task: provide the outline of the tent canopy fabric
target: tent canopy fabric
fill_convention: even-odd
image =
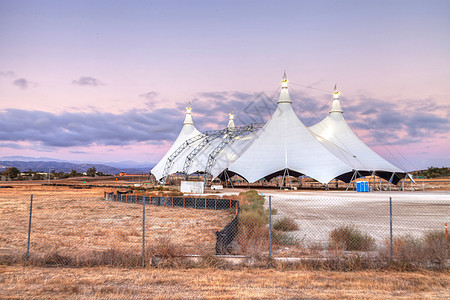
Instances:
[[[322,144],[326,145],[328,149],[342,160],[351,165],[353,169],[358,171],[362,174],[363,171],[374,172],[378,175],[384,174],[386,180],[390,179],[391,174],[395,173],[403,177],[406,173],[383,158],[367,146],[350,128],[344,118],[339,98],[339,93],[335,90],[333,102],[328,115],[323,120],[309,128],[317,137]]]
[[[353,170],[351,166],[338,158],[319,142],[312,133],[297,117],[291,105],[292,101],[289,95],[286,76],[283,81],[277,108],[271,118],[261,130],[250,146],[235,162],[230,165],[229,170],[238,174],[250,182],[254,182],[262,178],[286,169],[309,176],[323,183],[327,183],[334,178],[343,173],[349,172]]]

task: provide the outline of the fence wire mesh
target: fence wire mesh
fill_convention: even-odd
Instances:
[[[148,264],[156,257],[181,257],[187,255],[240,255],[267,258],[302,258],[323,259],[356,255],[382,261],[398,260],[427,264],[445,264],[449,257],[449,245],[445,227],[450,213],[450,200],[447,193],[412,193],[408,196],[385,193],[334,193],[282,192],[266,195],[250,190],[225,199],[218,196],[146,196],[145,209],[143,204],[144,196],[134,193],[83,193],[76,191],[61,194],[40,192],[34,195],[30,211],[31,194],[0,194],[0,257],[7,261],[27,259],[28,233],[30,229],[29,261],[49,265],[110,265],[141,266],[143,261]],[[31,228],[29,228],[31,210]]]
[[[247,203],[242,203],[239,219],[239,233],[229,250],[231,253],[266,256],[270,255],[275,258],[286,257],[301,257],[322,258],[355,255],[384,261],[399,260],[417,263],[445,263],[449,256],[447,224],[450,213],[450,199],[447,193],[438,194],[414,193],[404,198],[386,193],[367,193],[363,195],[359,193],[330,194],[304,193],[279,193],[275,195],[262,197],[256,193],[247,192]],[[269,209],[269,197],[271,205]]]
[[[113,195],[105,194],[104,197],[33,195],[31,208],[31,196],[0,196],[1,205],[0,234],[0,256],[7,261],[19,261],[27,258],[27,247],[30,211],[32,211],[29,250],[29,260],[37,264],[54,265],[113,265],[136,266],[142,265],[142,253],[148,264],[154,256],[175,257],[191,254],[202,255],[215,255],[217,244],[216,232],[224,228],[235,216],[237,202],[232,200],[199,199],[190,197],[146,197],[145,214],[145,224],[144,219],[143,196],[125,194]]]

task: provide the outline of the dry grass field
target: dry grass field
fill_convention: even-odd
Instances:
[[[60,299],[65,298],[88,299],[177,299],[185,298],[240,299],[382,299],[390,298],[401,299],[446,299],[450,298],[449,273],[423,271],[414,273],[374,271],[348,272],[337,272],[298,270],[253,269],[222,270],[214,268],[176,269],[131,269],[102,267],[98,268],[49,268],[14,266],[0,266],[0,299]]]
[[[139,256],[142,248],[142,204],[137,204],[106,201],[103,195],[104,189],[99,188],[85,189],[71,189],[67,187],[42,186],[38,184],[32,185],[16,185],[12,188],[0,189],[0,256],[26,254],[26,246],[30,195],[33,194],[33,211],[30,252],[32,257],[54,254],[80,259],[87,258],[94,251],[119,251]],[[146,205],[146,243],[150,248],[164,239],[166,243],[174,244],[181,254],[215,254],[216,231],[221,229],[229,222],[233,215],[225,211],[202,210],[162,207]]]

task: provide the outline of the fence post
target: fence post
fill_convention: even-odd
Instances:
[[[392,262],[393,258],[393,238],[392,221],[392,197],[389,197],[390,209],[390,259]]]
[[[142,229],[142,266],[144,269],[145,265],[145,201],[146,203],[145,194],[143,197],[143,212]]]
[[[272,245],[271,236],[272,230],[271,213],[271,197],[269,194],[269,259],[271,259]]]
[[[28,232],[27,249],[26,258],[28,261],[29,257],[30,241],[31,230],[32,212],[33,194],[31,194],[30,203],[29,220]]]
[[[448,242],[448,227],[447,223],[444,223],[445,239],[446,237],[447,244]]]

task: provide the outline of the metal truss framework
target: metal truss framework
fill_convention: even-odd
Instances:
[[[165,185],[167,178],[170,174],[170,170],[172,166],[175,159],[188,147],[194,143],[204,138],[206,140],[213,139],[221,136],[225,134],[227,134],[226,133],[228,129],[223,129],[221,130],[215,130],[207,131],[203,134],[200,134],[191,138],[187,140],[174,151],[168,158],[165,165],[161,181],[160,181],[162,185]],[[201,145],[204,142],[202,141]]]
[[[173,164],[173,162],[179,154],[181,154],[187,147],[201,139],[205,137],[205,134],[199,134],[187,140],[174,151],[168,158],[165,164],[161,181],[159,182],[163,185],[165,185],[168,176],[171,168]]]
[[[186,177],[188,174],[189,168],[192,162],[197,155],[198,154],[208,145],[214,140],[220,137],[222,135],[213,135],[209,136],[206,136],[199,145],[196,146],[193,151],[192,150],[186,158],[183,168],[183,173],[184,173]]]
[[[224,137],[220,144],[208,155],[208,159],[205,170],[205,174],[204,181],[206,187],[208,181],[211,176],[211,171],[214,164],[216,160],[218,155],[229,145],[233,142],[236,137],[244,135],[251,133],[260,129],[264,126],[264,123],[252,123],[252,124],[239,127],[229,131]],[[213,179],[215,178],[211,178],[211,180]]]
[[[205,173],[209,174],[217,156],[235,137],[253,132],[260,129],[265,124],[261,123],[251,123],[253,124],[233,128],[233,129],[228,128],[217,130],[206,131],[204,134],[200,134],[187,140],[174,151],[168,158],[165,165],[161,181],[161,184],[165,185],[167,179],[170,174],[170,170],[176,158],[190,146],[196,142],[202,140],[189,154],[186,159],[183,168],[183,173],[187,174],[190,165],[195,157],[212,141],[223,136],[224,136],[224,140],[218,145],[208,157]]]

